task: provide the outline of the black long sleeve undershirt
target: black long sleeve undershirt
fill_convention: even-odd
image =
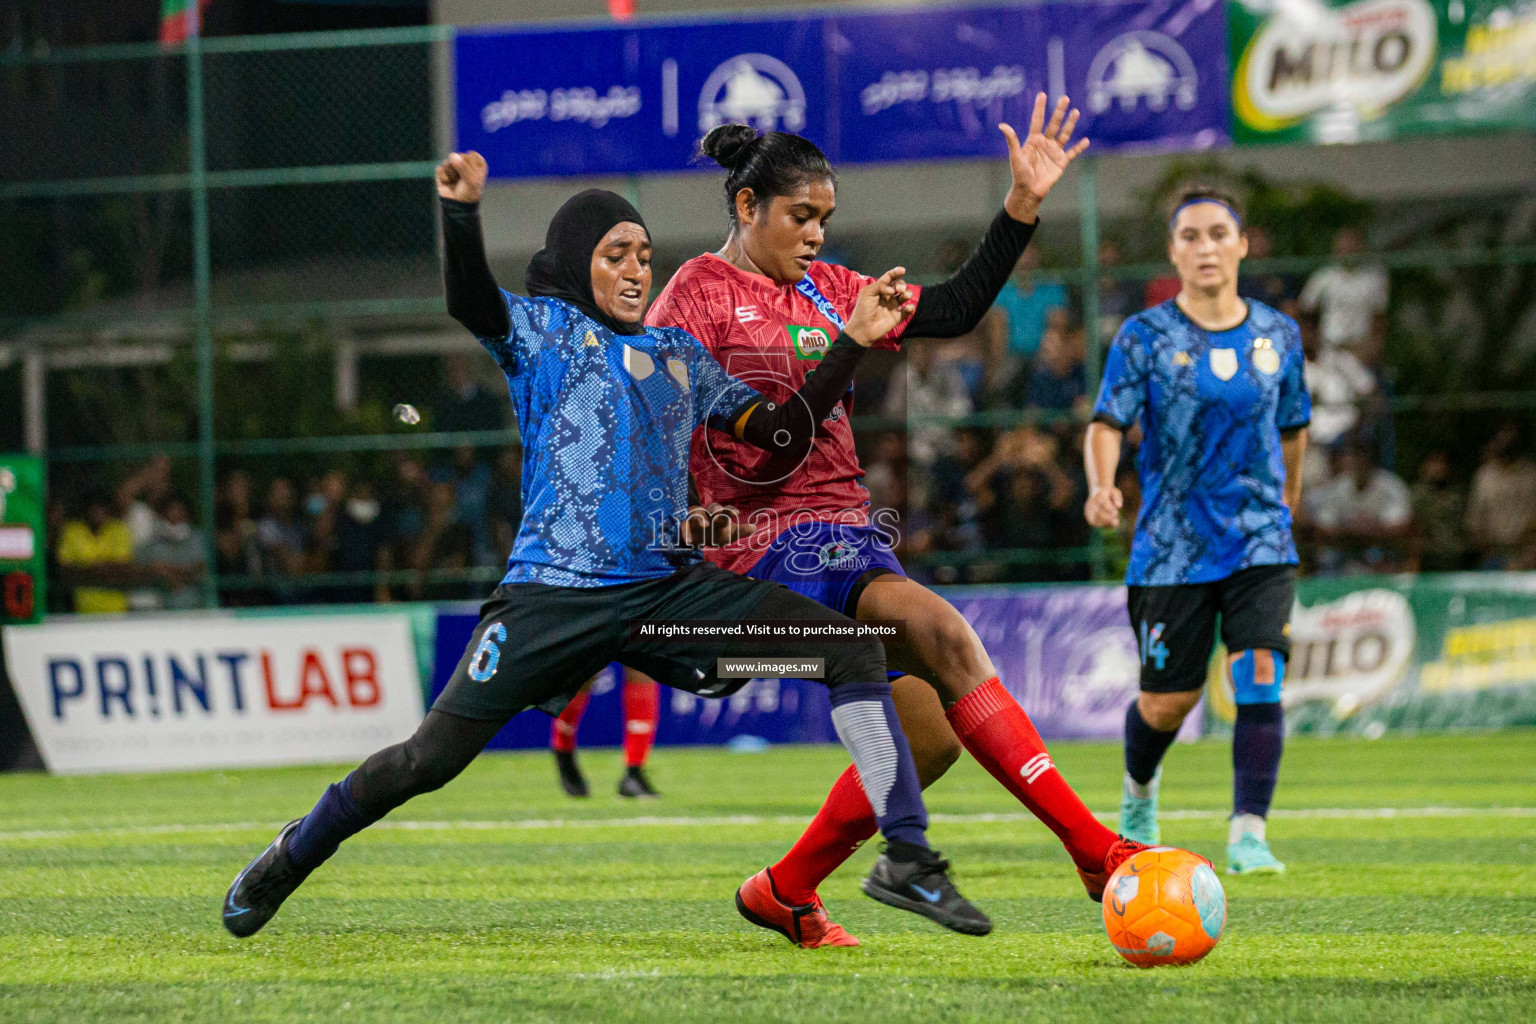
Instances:
[[[938,285],[924,288],[919,297],[917,307],[904,333],[905,337],[945,338],[961,336],[974,330],[996,299],[1033,235],[1038,223],[1023,223],[1014,219],[1004,210],[1000,210],[993,220],[979,247],[950,279]]]
[[[735,411],[727,427],[748,443],[776,454],[795,455],[810,443],[817,428],[848,389],[865,348],[841,333],[797,392],[799,400],[777,403],[764,400]],[[512,328],[506,306],[487,261],[477,203],[468,203],[439,197],[443,212],[445,294],[448,312],[477,337],[505,338]]]
[[[818,426],[825,419],[847,391],[865,349],[845,333],[841,333],[827,351],[817,367],[808,373],[795,399],[780,403],[766,401],[752,405],[733,417],[732,429],[740,439],[770,453],[799,456],[811,442]]]
[[[510,318],[500,290],[488,266],[477,203],[468,203],[440,197],[443,219],[445,295],[448,313],[478,337],[503,338],[511,332]]]

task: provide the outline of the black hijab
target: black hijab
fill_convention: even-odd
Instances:
[[[591,263],[594,251],[607,233],[620,223],[632,222],[646,228],[637,210],[621,196],[606,190],[590,189],[579,193],[562,205],[549,224],[544,247],[533,256],[526,273],[525,285],[528,296],[558,298],[573,305],[583,313],[618,334],[635,335],[644,333],[644,322],[624,323],[602,311],[595,303],[591,279]]]

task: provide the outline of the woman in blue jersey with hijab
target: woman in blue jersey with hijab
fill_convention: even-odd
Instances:
[[[1199,700],[1219,621],[1237,710],[1233,739],[1234,800],[1229,832],[1228,873],[1240,874],[1284,871],[1267,844],[1266,821],[1277,780],[1284,735],[1281,693],[1287,659],[1297,557],[1290,514],[1300,497],[1300,467],[1310,415],[1299,330],[1291,317],[1238,294],[1238,268],[1248,248],[1237,200],[1219,189],[1199,187],[1180,193],[1168,220],[1168,255],[1181,277],[1178,296],[1127,319],[1107,354],[1101,390],[1084,446],[1089,489],[1084,516],[1093,527],[1117,526],[1124,498],[1114,482],[1124,434],[1140,421],[1143,434],[1137,461],[1142,496],[1127,574],[1129,614],[1140,654],[1140,695],[1125,713],[1125,779],[1119,829],[1128,839],[1159,843],[1157,814],[1161,759]]]

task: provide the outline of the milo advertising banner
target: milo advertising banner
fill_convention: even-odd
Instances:
[[[44,606],[45,558],[44,513],[45,469],[42,459],[31,456],[0,454],[0,625],[39,622]]]
[[[1313,734],[1356,733],[1372,739],[1388,732],[1494,728],[1536,724],[1536,573],[1470,573],[1395,577],[1310,578],[1300,581],[1292,626],[1293,649],[1283,682],[1289,730]],[[1224,651],[1212,661],[1208,706],[1217,722],[1233,720],[1233,705],[1224,670]]]
[[[1373,141],[1408,135],[1462,131],[1536,129],[1536,3],[1528,0],[1238,0],[1227,5],[1232,81],[1233,139],[1239,143],[1274,142],[1313,144]]]

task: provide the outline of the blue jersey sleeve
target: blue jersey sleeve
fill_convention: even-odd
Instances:
[[[1312,413],[1311,401],[1304,374],[1304,357],[1299,330],[1293,321],[1287,318],[1286,349],[1279,388],[1276,415],[1277,428],[1282,431],[1296,430],[1309,425]]]
[[[1144,342],[1133,329],[1134,319],[1123,324],[1107,353],[1099,396],[1094,411],[1094,418],[1105,422],[1123,431],[1133,426],[1140,417],[1146,401],[1150,355]]]
[[[719,362],[695,339],[688,335],[691,350],[694,354],[693,365],[695,409],[696,423],[728,431],[741,411],[751,404],[765,400],[763,396],[755,389],[726,372]]]
[[[476,335],[477,339],[491,355],[509,378],[516,376],[527,350],[529,341],[537,336],[537,332],[548,325],[545,308],[540,304],[502,289],[501,294],[507,307],[509,322],[508,334],[501,337],[493,337]]]

